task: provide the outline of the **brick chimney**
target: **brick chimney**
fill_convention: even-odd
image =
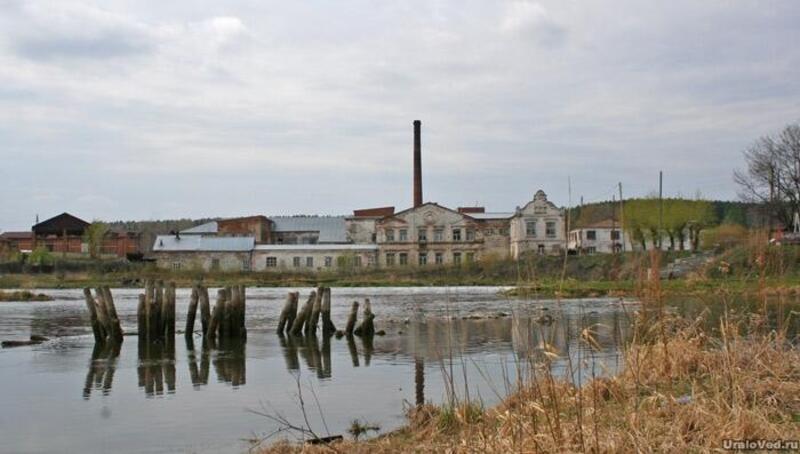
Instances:
[[[414,208],[418,207],[423,204],[422,185],[421,151],[421,121],[416,119],[413,123],[414,129],[414,195]]]

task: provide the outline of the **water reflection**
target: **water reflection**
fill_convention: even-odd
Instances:
[[[229,384],[236,388],[246,384],[246,356],[245,351],[246,341],[239,338],[233,339],[220,339],[219,345],[212,360],[213,366],[216,373],[218,382]]]
[[[308,369],[315,372],[318,378],[323,379],[330,378],[332,374],[331,347],[331,336],[323,336],[321,348],[320,341],[316,334],[302,335],[286,335],[278,333],[279,343],[282,349],[287,369],[289,372],[300,370],[300,358],[302,358]]]
[[[96,344],[92,352],[84,387],[83,392],[84,399],[89,399],[93,390],[102,391],[103,396],[110,394],[116,369],[117,362],[120,352],[121,344],[117,343],[109,343],[105,344]]]
[[[175,341],[161,342],[146,342],[141,337],[138,346],[138,364],[137,368],[138,380],[138,386],[143,389],[148,397],[160,396],[164,395],[165,387],[168,394],[174,394],[176,390]]]

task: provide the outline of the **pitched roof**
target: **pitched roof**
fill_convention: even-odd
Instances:
[[[153,252],[247,252],[252,251],[255,245],[255,237],[223,237],[196,235],[179,236],[173,235],[158,235],[155,240],[153,248]]]
[[[32,227],[33,232],[37,234],[62,234],[65,230],[67,234],[78,235],[82,235],[90,223],[89,223],[66,212],[41,222]]]
[[[346,231],[345,220],[345,216],[278,216],[268,218],[273,221],[273,232],[319,232],[318,243],[345,243],[348,241]]]
[[[485,212],[483,213],[470,213],[469,216],[475,219],[482,220],[507,219],[513,217],[515,213],[511,212]]]
[[[255,251],[315,251],[319,252],[330,251],[340,251],[344,250],[355,251],[372,251],[377,250],[377,245],[371,244],[299,244],[295,245],[277,244],[260,244],[255,246]]]
[[[213,234],[218,232],[218,225],[216,221],[213,221],[195,226],[191,228],[182,230],[180,233],[185,234]]]

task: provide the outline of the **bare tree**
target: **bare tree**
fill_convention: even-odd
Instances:
[[[760,138],[749,148],[744,153],[748,169],[735,171],[734,180],[740,187],[739,195],[744,200],[763,204],[771,221],[776,220],[786,226],[791,225],[795,212],[800,211],[800,124],[794,123],[785,127],[779,134]]]

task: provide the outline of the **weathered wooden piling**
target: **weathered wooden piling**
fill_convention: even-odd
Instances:
[[[166,339],[173,340],[175,333],[175,314],[176,292],[176,286],[174,282],[171,282],[166,285],[164,292],[165,292],[162,309],[162,329],[163,335]]]
[[[357,321],[359,304],[357,301],[353,301],[351,308],[351,311],[346,325],[345,332],[346,336],[352,336],[354,332],[355,326]]]
[[[160,338],[160,334],[162,333],[160,320],[161,318],[161,302],[162,298],[158,295],[161,293],[159,288],[160,286],[159,282],[151,283],[149,294],[149,301],[147,301],[148,329],[148,338],[150,341],[154,341]]]
[[[331,336],[335,333],[336,329],[334,324],[331,319],[331,289],[327,287],[324,290],[321,307],[322,327],[323,337]]]
[[[101,343],[105,341],[105,337],[104,329],[99,320],[96,306],[90,290],[89,288],[84,288],[84,295],[87,308],[90,314],[90,321],[96,343]]]
[[[139,294],[138,297],[137,315],[138,333],[139,341],[146,340],[147,336],[147,325],[146,302],[146,294]]]
[[[310,335],[315,334],[318,326],[320,315],[322,298],[324,291],[324,287],[318,287],[316,291],[316,296],[314,302],[312,306],[310,315],[306,323],[305,328],[305,332],[306,336]]]
[[[316,292],[312,290],[307,301],[298,315],[295,319],[292,326],[291,334],[296,335],[300,335],[303,331],[303,327],[309,317],[310,317],[313,306],[316,299]]]
[[[207,337],[214,339],[217,335],[218,327],[220,324],[225,304],[226,297],[226,293],[225,289],[219,289],[217,293],[217,298],[210,320],[207,333]]]
[[[364,318],[359,326],[354,333],[359,336],[370,337],[375,334],[374,325],[374,315],[371,310],[371,304],[369,299],[365,299],[363,314]]]
[[[193,285],[191,292],[190,299],[187,316],[185,331],[185,335],[187,338],[191,338],[193,334],[196,315],[197,313],[197,309],[200,297],[200,290],[198,285]]]
[[[279,334],[290,331],[295,318],[296,318],[297,304],[299,296],[299,292],[288,292],[285,304],[280,314],[277,332]]]
[[[199,291],[199,302],[201,318],[202,330],[203,336],[207,335],[208,327],[210,321],[211,315],[210,303],[209,299],[208,288],[204,286],[200,286]]]

